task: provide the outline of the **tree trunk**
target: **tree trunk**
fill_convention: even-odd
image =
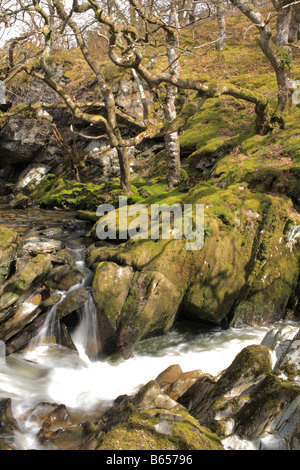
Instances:
[[[289,34],[288,41],[291,43],[297,42],[300,36],[300,4],[296,4],[293,8],[291,15],[289,29]]]
[[[166,134],[164,139],[166,155],[168,164],[168,183],[169,187],[177,186],[180,182],[180,175],[181,171],[180,160],[180,149],[178,132],[174,132],[169,134]],[[178,50],[178,32],[176,28],[179,26],[178,21],[178,16],[176,6],[173,0],[171,4],[170,25],[173,27],[168,30],[166,37],[167,52],[169,68],[169,72],[172,77],[178,77],[179,73]],[[164,116],[166,121],[169,122],[176,118],[176,109],[175,102],[178,89],[172,84],[167,84],[166,87],[167,92],[166,95],[166,100],[164,110]]]
[[[295,86],[294,81],[290,78],[286,69],[283,67],[280,69],[276,70],[277,81],[278,87],[278,99],[277,114],[282,114],[291,112],[293,106],[292,97],[295,90]]]
[[[117,151],[118,155],[120,170],[120,180],[122,189],[126,195],[131,193],[130,172],[130,168],[128,156],[128,151],[126,147],[117,147]]]
[[[291,113],[295,108],[292,97],[295,90],[295,82],[289,76],[289,69],[291,65],[291,58],[288,50],[280,50],[274,46],[272,39],[272,31],[268,23],[265,22],[260,12],[254,10],[250,2],[239,0],[230,0],[233,5],[240,9],[241,12],[247,16],[260,32],[259,44],[263,52],[271,64],[276,75],[278,88],[278,103],[277,108],[274,114],[270,119],[270,124],[277,123],[284,128],[285,117]],[[277,24],[278,29],[276,39],[279,44],[287,44],[288,38],[288,28],[286,26],[287,19],[290,15],[291,7],[283,8],[286,5],[290,4],[292,0],[284,0],[279,2],[274,2],[276,8],[279,14]],[[266,120],[269,113],[265,114]],[[268,125],[267,121],[264,125]]]
[[[276,45],[278,48],[287,44],[289,39],[289,32],[291,16],[292,9],[293,8],[290,7],[286,8],[282,8],[278,11],[277,24]]]
[[[217,12],[218,30],[219,28],[217,47],[216,45],[217,50],[223,50],[225,46],[226,42],[226,25],[224,11],[224,1],[222,0],[217,0]]]

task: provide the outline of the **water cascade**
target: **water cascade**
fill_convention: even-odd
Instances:
[[[183,371],[201,370],[214,376],[218,374],[230,365],[236,355],[247,345],[260,343],[268,331],[267,327],[221,329],[205,330],[195,327],[180,325],[164,336],[145,340],[138,345],[132,357],[126,361],[118,356],[102,359],[95,357],[95,353],[98,342],[97,331],[97,315],[91,292],[91,283],[93,274],[87,267],[84,261],[84,252],[85,248],[82,237],[83,231],[78,230],[66,235],[64,240],[65,246],[74,259],[76,268],[80,269],[83,275],[82,281],[66,291],[54,292],[61,296],[59,301],[49,309],[44,323],[27,348],[17,353],[13,353],[0,363],[0,399],[11,398],[13,415],[17,419],[20,429],[14,436],[13,445],[15,449],[45,449],[37,437],[40,428],[40,424],[34,410],[38,404],[63,404],[72,412],[79,413],[87,419],[95,413],[108,408],[119,395],[135,393],[142,385],[155,378],[165,369],[173,364],[179,364]],[[83,306],[75,312],[76,322],[70,333],[74,348],[68,348],[50,340],[56,333],[57,311],[62,301],[71,293],[79,289],[84,289],[87,294],[87,299]],[[24,311],[33,308],[29,298],[24,300],[23,306]]]

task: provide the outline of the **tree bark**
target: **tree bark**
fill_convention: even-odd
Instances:
[[[287,42],[288,44],[290,23],[291,19],[292,7],[282,8],[283,6],[287,6],[290,2],[290,0],[286,1],[280,2],[280,6],[278,9],[277,24],[277,28],[276,39],[275,41],[278,48],[283,46],[287,44]]]
[[[289,29],[289,35],[288,39],[289,43],[295,43],[300,37],[300,4],[298,4],[293,6],[293,9],[291,15]]]
[[[223,50],[226,44],[226,26],[224,10],[224,0],[217,0],[217,11],[218,31],[219,29],[218,37],[218,41],[216,46],[217,50]]]
[[[120,130],[118,126],[116,107],[114,96],[103,75],[98,66],[92,58],[77,23],[70,17],[69,18],[60,0],[54,0],[54,3],[57,9],[58,13],[62,20],[67,21],[74,33],[79,47],[85,60],[94,73],[101,91],[104,100],[107,116],[108,127],[110,131],[109,136],[111,146],[116,148],[118,154],[120,170],[120,180],[121,186],[125,193],[131,193],[130,176],[130,169],[127,150],[126,150],[120,145],[122,138]]]
[[[174,0],[171,1],[170,26],[171,26],[168,30],[166,36],[166,42],[169,70],[169,74],[173,77],[178,77],[179,73],[178,48],[178,31],[177,29],[179,25],[177,9]],[[166,155],[168,164],[168,183],[169,187],[177,186],[180,182],[181,165],[180,164],[180,149],[178,133],[177,131],[169,134],[165,134],[164,138]],[[164,115],[166,122],[170,122],[176,118],[176,107],[175,102],[178,89],[173,84],[167,83],[166,88],[166,100],[164,108]]]
[[[284,56],[274,45],[272,41],[272,31],[269,25],[264,20],[259,12],[254,10],[250,2],[241,0],[230,0],[232,4],[236,6],[242,13],[246,15],[251,22],[256,26],[260,34],[259,44],[263,52],[271,64],[276,75],[278,88],[278,104],[275,112],[270,121],[277,122],[280,126],[284,126],[285,115],[291,112],[294,106],[292,99],[295,88],[294,82],[289,75],[289,63],[290,59],[289,52],[284,50],[285,54]],[[286,32],[282,23],[284,16],[277,22],[277,27],[283,29],[277,32],[277,37],[281,38],[285,37]],[[277,8],[278,12],[284,10],[280,4]],[[287,4],[292,2],[289,0]]]

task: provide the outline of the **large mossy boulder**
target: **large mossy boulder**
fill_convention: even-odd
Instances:
[[[117,346],[122,353],[124,357],[129,357],[140,340],[152,335],[165,333],[170,330],[173,324],[181,298],[181,294],[167,277],[159,272],[147,271],[143,272],[135,271],[129,266],[123,267],[111,262],[101,262],[98,267],[94,277],[92,289],[98,312],[100,328],[99,327],[104,352],[110,352],[112,348]]]
[[[94,283],[94,297],[104,324],[107,319],[112,328],[110,336],[116,347],[125,350],[125,357],[129,355],[133,345],[149,334],[169,331],[171,320],[176,318],[176,312],[180,312],[180,319],[216,325],[231,324],[237,326],[243,324],[271,323],[284,317],[289,300],[295,292],[299,273],[299,247],[298,238],[291,243],[290,231],[294,224],[291,215],[293,205],[290,199],[277,196],[250,191],[245,184],[233,184],[225,189],[207,184],[197,186],[181,199],[172,199],[172,203],[203,204],[205,209],[204,244],[200,250],[187,250],[187,239],[130,239],[117,245],[106,245],[102,242],[96,242],[87,249],[87,264],[96,271]],[[159,328],[148,328],[150,316],[154,319],[156,309],[162,321]],[[119,278],[119,272],[127,273],[125,285]],[[136,332],[132,331],[134,321]],[[159,286],[153,291],[152,285]]]

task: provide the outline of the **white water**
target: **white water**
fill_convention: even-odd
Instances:
[[[34,418],[21,419],[24,414],[33,409],[40,402],[63,404],[72,412],[80,412],[88,416],[108,408],[119,395],[135,393],[142,385],[155,378],[165,369],[173,364],[179,364],[184,372],[199,369],[214,376],[218,374],[230,365],[236,355],[247,345],[260,343],[267,332],[268,328],[244,328],[223,330],[219,329],[202,331],[189,327],[180,331],[176,329],[165,336],[143,341],[137,347],[133,356],[127,360],[117,357],[104,360],[90,360],[94,355],[93,347],[97,342],[97,319],[95,307],[89,287],[92,275],[83,262],[83,248],[69,248],[76,265],[82,272],[84,277],[81,283],[71,287],[67,292],[61,292],[62,299],[50,309],[45,322],[38,335],[33,339],[29,348],[21,354],[12,354],[0,367],[0,398],[12,398],[12,408],[14,416],[18,419],[21,431],[16,433],[13,446],[18,449],[43,449],[36,437],[40,427]],[[77,351],[71,350],[55,344],[49,344],[46,338],[54,335],[56,310],[60,302],[70,292],[83,287],[89,294],[89,298],[80,312],[80,322],[71,335]]]
[[[166,368],[173,364],[179,364],[184,372],[199,369],[214,376],[218,374],[230,365],[236,355],[247,345],[260,343],[267,332],[268,328],[244,328],[224,330],[218,329],[211,331],[198,331],[194,328],[175,330],[165,336],[141,342],[136,349],[133,357],[125,361],[118,356],[107,360],[89,360],[90,348],[98,340],[94,335],[95,331],[96,312],[89,289],[91,274],[83,262],[83,248],[69,245],[69,249],[75,260],[75,264],[84,274],[83,282],[62,293],[63,298],[72,290],[84,287],[90,295],[88,300],[81,311],[81,321],[72,333],[72,339],[78,351],[75,351],[52,344],[47,344],[43,341],[52,333],[57,305],[50,310],[46,321],[37,338],[34,338],[30,348],[22,354],[13,354],[0,363],[0,398],[12,398],[12,408],[14,416],[18,419],[21,431],[15,434],[14,446],[18,449],[43,449],[36,437],[39,430],[39,426],[33,416],[25,420],[20,418],[40,402],[63,404],[70,410],[86,414],[87,417],[110,406],[119,395],[135,393],[142,385],[153,379]]]
[[[144,384],[153,379],[166,368],[173,364],[179,364],[184,372],[196,369],[216,375],[230,365],[235,356],[247,345],[260,343],[267,332],[266,328],[242,328],[194,334],[184,332],[174,331],[162,338],[150,339],[140,343],[133,357],[127,360],[119,359],[90,361],[87,356],[53,345],[40,345],[23,355],[13,355],[14,363],[0,364],[0,397],[11,397],[14,416],[18,418],[41,402],[64,404],[71,411],[78,411],[89,414],[98,409],[102,410],[110,406],[115,398],[122,394],[133,394]],[[14,445],[19,449],[41,448],[35,437],[39,429],[34,420],[28,420],[20,424],[22,432],[16,434]]]

